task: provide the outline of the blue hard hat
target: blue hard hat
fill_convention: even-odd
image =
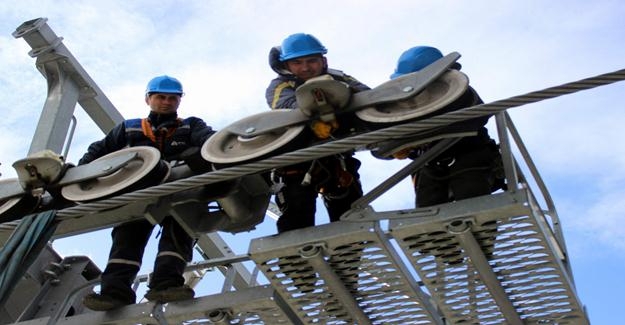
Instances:
[[[402,75],[418,71],[430,64],[443,57],[442,53],[437,48],[426,46],[416,46],[405,51],[400,57],[398,61],[397,66],[393,74],[389,75],[392,80]]]
[[[327,50],[317,38],[309,34],[297,33],[289,36],[282,42],[281,49],[281,53],[279,58],[281,62],[300,57],[316,54],[326,54]]]
[[[177,94],[183,96],[183,91],[182,84],[175,78],[165,75],[161,76],[158,76],[150,80],[147,85],[145,94],[147,95],[151,93],[168,93]]]

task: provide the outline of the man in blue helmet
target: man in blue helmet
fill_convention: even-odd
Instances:
[[[349,210],[353,202],[363,196],[358,171],[360,164],[351,151],[345,153],[278,169],[274,172],[283,185],[276,195],[276,202],[282,213],[276,225],[279,233],[290,230],[313,226],[316,209],[316,197],[321,193],[331,221],[338,221],[343,213]],[[353,92],[371,89],[352,77],[338,70],[328,68],[326,56],[327,50],[318,39],[309,34],[297,33],[289,36],[278,46],[271,49],[269,56],[269,62],[272,69],[278,73],[277,77],[271,81],[266,91],[266,99],[270,109],[297,109],[296,89],[310,79],[326,74],[333,79],[346,83]],[[312,130],[319,139],[327,139],[334,131],[341,132],[339,128],[342,121],[335,121],[331,123],[317,121],[310,125]],[[308,174],[311,178],[309,182],[304,180]]]
[[[182,84],[175,78],[165,75],[153,78],[148,83],[145,94],[145,102],[151,108],[147,118],[127,120],[113,128],[104,138],[91,144],[78,164],[85,164],[112,152],[128,147],[139,146],[151,146],[159,149],[163,160],[181,160],[181,154],[190,148],[201,147],[207,138],[216,132],[198,117],[179,118],[177,112],[183,93]],[[154,227],[148,220],[143,219],[118,225],[112,231],[112,244],[107,265],[101,276],[101,293],[92,293],[86,296],[83,301],[84,305],[93,310],[104,311],[135,303],[136,295],[131,286],[140,268],[145,247]],[[148,285],[149,289],[145,296],[149,301],[166,302],[189,299],[194,297],[193,289],[185,285],[183,275],[187,263],[191,261],[193,241],[189,234],[169,215],[159,224],[162,228],[152,276]]]
[[[298,108],[295,93],[295,89],[310,79],[324,74],[328,74],[334,79],[347,83],[355,92],[370,89],[370,88],[352,77],[339,70],[328,68],[327,58],[323,55],[327,54],[327,50],[318,39],[309,34],[297,33],[287,37],[282,43],[281,46],[272,48],[270,52],[269,62],[271,67],[279,75],[272,80],[266,91],[266,100],[271,109],[288,108]]]
[[[495,141],[491,139],[485,126],[491,116],[484,116],[452,124],[446,128],[456,131],[472,131],[476,135],[463,137],[459,141],[430,161],[413,175],[416,197],[416,207],[424,207],[488,194],[502,187],[502,178],[497,175],[496,170],[501,160],[499,151]],[[389,78],[393,79],[405,74],[418,71],[442,57],[442,53],[437,48],[426,46],[416,46],[405,51],[399,58],[396,69]],[[470,85],[465,92],[455,101],[431,114],[425,116],[437,115],[483,103],[476,91]],[[429,149],[434,143],[430,143],[416,148],[409,148],[394,154],[395,158],[410,158],[415,159]],[[451,68],[460,70],[460,64],[455,63]]]
[[[416,194],[415,207],[425,207],[489,194],[497,190],[506,188],[501,161],[501,155],[495,141],[491,139],[485,126],[491,116],[483,116],[451,124],[444,128],[441,132],[471,132],[476,135],[463,137],[450,147],[428,162],[420,169],[413,173],[412,178]],[[438,49],[428,46],[416,46],[405,51],[398,60],[397,67],[390,77],[392,80],[405,74],[419,71],[443,56]],[[425,119],[433,115],[438,115],[483,103],[476,91],[469,85],[467,90],[455,101],[436,111],[421,117]],[[486,226],[482,237],[478,241],[488,259],[492,257],[496,231],[491,220],[480,226]],[[432,147],[436,143],[428,143],[415,148],[408,148],[394,154],[395,158],[402,159],[407,158],[416,159]],[[451,265],[461,263],[462,259],[460,249],[443,253],[447,263]],[[458,70],[462,67],[458,62],[450,68]]]

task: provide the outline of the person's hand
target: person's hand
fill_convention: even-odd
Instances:
[[[312,122],[310,127],[318,139],[326,139],[330,137],[331,133],[339,127],[338,122],[334,120],[330,122],[325,122],[317,120]]]

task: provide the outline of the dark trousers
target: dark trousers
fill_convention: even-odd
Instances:
[[[485,145],[472,151],[446,157],[430,162],[419,171],[415,182],[416,202],[416,207],[424,207],[488,194],[492,192],[495,177],[493,171],[494,163],[497,153],[490,146]]]
[[[498,165],[501,161],[501,156],[497,147],[489,143],[470,151],[448,156],[442,155],[443,159],[436,159],[419,170],[415,181],[416,201],[416,207],[424,207],[489,194],[502,187],[499,183],[502,179],[498,174]],[[488,225],[480,225],[490,229],[482,234],[483,238],[477,238],[488,260],[492,257],[494,244],[497,232],[496,227],[491,221]],[[459,249],[447,254],[447,263],[452,264],[462,262]]]
[[[340,182],[336,173],[338,166],[335,162],[328,159],[324,161],[325,173],[321,172],[314,175],[311,184],[301,185],[306,169],[301,170],[301,172],[282,176],[284,185],[276,195],[276,203],[282,212],[277,224],[278,233],[290,230],[308,227],[315,225],[316,199],[321,191],[322,196],[331,222],[339,221],[342,214],[348,211],[354,201],[362,197],[363,193],[359,178],[358,169],[361,163],[352,156],[345,159],[347,172],[353,177],[353,181],[346,187],[338,186]]]
[[[117,226],[112,230],[112,245],[107,266],[101,276],[101,293],[134,303],[136,299],[135,293],[131,286],[140,268],[145,248],[154,227],[148,220],[138,220]],[[161,222],[162,229],[158,246],[158,254],[155,260],[153,274],[148,287],[158,289],[176,286],[181,286],[184,282],[183,274],[187,263],[192,259],[193,240],[172,217],[167,217]]]

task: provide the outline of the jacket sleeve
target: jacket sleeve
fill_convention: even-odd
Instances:
[[[327,73],[331,75],[335,79],[347,83],[351,89],[354,93],[366,90],[370,90],[371,88],[359,81],[355,78],[345,73],[341,70],[333,69],[328,67]]]
[[[352,90],[354,92],[358,92],[366,90],[370,90],[371,88],[364,84],[359,81],[353,77],[349,75],[344,75],[345,80],[348,84]]]
[[[294,108],[298,107],[295,94],[295,87],[294,82],[281,78],[274,78],[269,85],[266,91],[266,99],[268,104],[271,109]]]
[[[78,165],[86,164],[110,153],[121,149],[125,147],[127,143],[125,135],[125,129],[124,122],[116,126],[101,140],[94,142],[88,147],[87,151],[79,161]]]
[[[202,119],[196,117],[192,117],[191,126],[190,145],[196,147],[201,147],[208,138],[216,132],[212,127],[207,125]]]

